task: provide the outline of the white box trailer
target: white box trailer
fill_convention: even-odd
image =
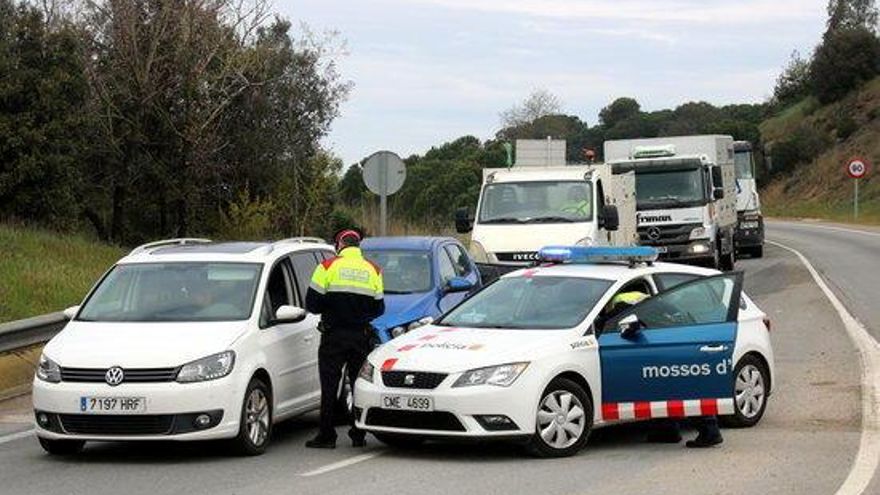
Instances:
[[[736,204],[736,187],[733,140],[731,136],[715,135],[700,135],[607,141],[604,146],[606,162],[611,164],[616,174],[634,172],[636,176],[637,229],[640,243],[665,249],[660,258],[671,261],[694,262],[728,270],[733,269],[735,258],[734,235],[737,221]]]
[[[538,250],[549,245],[633,245],[637,243],[635,223],[635,174],[614,174],[608,164],[545,167],[531,166],[483,170],[483,183],[475,217],[471,219],[467,209],[459,210],[456,215],[456,227],[459,233],[472,232],[470,250],[476,261],[482,264],[528,264],[537,260]]]

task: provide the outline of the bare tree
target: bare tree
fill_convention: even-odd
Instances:
[[[545,89],[536,89],[521,104],[513,106],[500,114],[501,125],[505,128],[514,127],[529,123],[541,117],[561,113],[562,107],[560,99],[556,96]]]

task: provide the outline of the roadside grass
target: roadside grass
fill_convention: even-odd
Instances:
[[[762,138],[765,142],[770,142],[775,141],[794,131],[804,120],[815,112],[821,106],[815,97],[809,97],[785,109],[773,117],[768,119],[761,123],[759,127]]]
[[[840,223],[871,225],[880,225],[880,203],[860,204],[859,219],[854,219],[852,204],[843,204],[831,205],[813,202],[795,204],[767,206],[762,206],[763,214],[768,217],[814,219],[828,220]]]
[[[57,311],[79,303],[90,288],[104,272],[126,252],[121,248],[100,243],[81,236],[55,233],[43,230],[0,224],[0,322],[15,320]]]

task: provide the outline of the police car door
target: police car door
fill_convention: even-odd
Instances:
[[[610,421],[619,420],[728,414],[733,412],[733,367],[732,358],[737,332],[737,321],[742,282],[742,273],[730,273],[695,280],[674,287],[628,309],[605,324],[599,337],[603,403],[603,419]]]

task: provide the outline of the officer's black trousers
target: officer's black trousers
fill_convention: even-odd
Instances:
[[[328,440],[335,439],[334,417],[343,367],[347,370],[349,382],[353,386],[364,361],[370,350],[370,336],[369,331],[362,328],[335,328],[322,334],[319,350],[319,368],[321,387],[320,437]],[[354,426],[354,418],[350,417],[349,421],[351,425],[350,436],[361,438],[365,434]]]

